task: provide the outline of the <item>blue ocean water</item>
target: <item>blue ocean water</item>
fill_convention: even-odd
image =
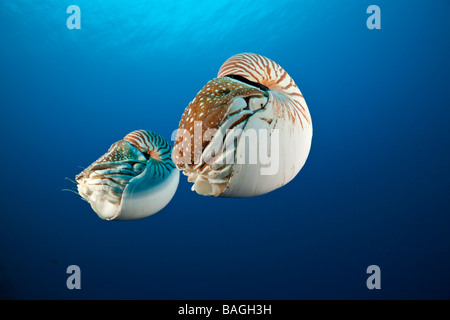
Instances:
[[[450,4],[447,0],[419,1],[346,1],[342,0],[252,1],[111,1],[1,0],[0,5],[0,95],[2,144],[0,162],[2,168],[0,230],[0,299],[450,299],[450,205],[449,58]],[[170,139],[186,106],[209,80],[215,77],[221,64],[229,57],[240,52],[256,52],[277,61],[295,79],[307,101],[314,127],[311,153],[303,169],[291,183],[267,195],[244,199],[207,198],[194,193],[183,175],[173,201],[162,211],[138,222],[103,222],[79,196],[61,189],[72,188],[71,179],[127,133],[137,129],[150,129]],[[368,265],[379,265],[381,272],[381,290],[369,290],[366,285]],[[81,290],[67,290],[67,266],[78,265],[81,270]],[[367,29],[367,6],[374,4],[381,8],[381,30]],[[78,5],[81,10],[81,30],[66,28],[68,5]]]

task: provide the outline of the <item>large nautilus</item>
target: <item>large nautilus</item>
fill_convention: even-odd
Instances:
[[[161,210],[170,202],[176,191],[179,180],[179,173],[171,159],[171,146],[163,137],[151,131],[145,130],[138,130],[130,133],[121,140],[113,144],[108,151],[96,161],[76,176],[78,192],[83,198],[89,202],[92,208],[100,218],[108,220],[132,220],[147,217]]]
[[[207,83],[186,108],[180,121],[172,156],[174,162],[193,184],[192,189],[200,195],[230,197],[248,197],[264,194],[285,185],[294,178],[303,166],[309,154],[312,137],[312,124],[310,114],[303,96],[296,84],[283,68],[273,61],[258,54],[245,53],[232,56],[221,67],[216,78]]]

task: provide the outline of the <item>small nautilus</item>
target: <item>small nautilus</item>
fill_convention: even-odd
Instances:
[[[132,220],[147,217],[161,210],[170,202],[176,191],[179,180],[179,173],[171,159],[171,146],[163,137],[151,131],[145,130],[138,130],[130,133],[121,140],[113,144],[108,151],[96,161],[76,176],[78,192],[82,198],[88,201],[100,218],[108,220]]]
[[[312,126],[311,117],[304,98],[294,81],[283,68],[273,61],[258,54],[243,53],[232,56],[221,67],[216,78],[207,83],[186,108],[180,121],[172,156],[174,162],[193,184],[192,189],[200,195],[230,197],[248,197],[260,195],[274,190],[286,184],[294,178],[303,166],[309,154],[312,137]]]

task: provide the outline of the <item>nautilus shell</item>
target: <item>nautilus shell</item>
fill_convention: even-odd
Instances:
[[[113,144],[107,152],[78,175],[76,177],[78,192],[83,198],[89,202],[92,208],[100,218],[108,220],[132,220],[147,217],[161,210],[170,202],[176,191],[179,180],[179,173],[171,159],[171,146],[163,137],[151,131],[145,130],[138,130],[130,133],[121,140]]]
[[[283,68],[273,61],[260,55],[248,53],[231,56],[221,67],[216,78],[208,82],[184,111],[179,126],[172,156],[174,162],[193,184],[192,189],[202,195],[230,197],[248,197],[264,194],[285,185],[294,178],[303,166],[309,154],[312,137],[312,126],[311,117],[304,98],[296,84]]]

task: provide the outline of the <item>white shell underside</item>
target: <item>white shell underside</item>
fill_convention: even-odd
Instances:
[[[263,110],[250,117],[245,128],[251,128],[255,130],[267,130],[272,133],[267,140],[268,150],[267,155],[271,156],[263,160],[258,155],[257,164],[250,164],[249,161],[239,161],[239,157],[243,157],[248,154],[249,144],[245,140],[241,138],[238,145],[236,153],[236,163],[234,166],[233,173],[225,190],[221,195],[223,197],[250,197],[264,194],[274,190],[283,186],[293,179],[298,173],[306,161],[310,150],[312,134],[312,125],[302,130],[301,126],[290,125],[287,123],[291,120],[282,118],[274,119],[270,124],[262,119],[267,119],[270,110]],[[278,130],[278,137],[271,131]],[[259,144],[266,143],[265,138],[264,141],[258,141]]]
[[[158,181],[148,175],[143,174],[143,178],[135,181],[131,180],[129,185],[125,189],[122,198],[121,205],[117,214],[110,220],[134,220],[144,218],[154,214],[163,209],[171,200],[177,189],[179,181],[179,170],[174,169],[166,179]]]
[[[142,175],[133,178],[125,188],[122,195],[120,204],[111,202],[105,195],[105,193],[94,190],[87,198],[92,208],[100,218],[107,220],[134,220],[144,218],[154,214],[162,209],[170,202],[176,191],[179,181],[179,170],[174,169],[166,179],[155,179],[151,174],[149,175],[144,171]],[[80,191],[86,187],[80,186],[79,189]]]

